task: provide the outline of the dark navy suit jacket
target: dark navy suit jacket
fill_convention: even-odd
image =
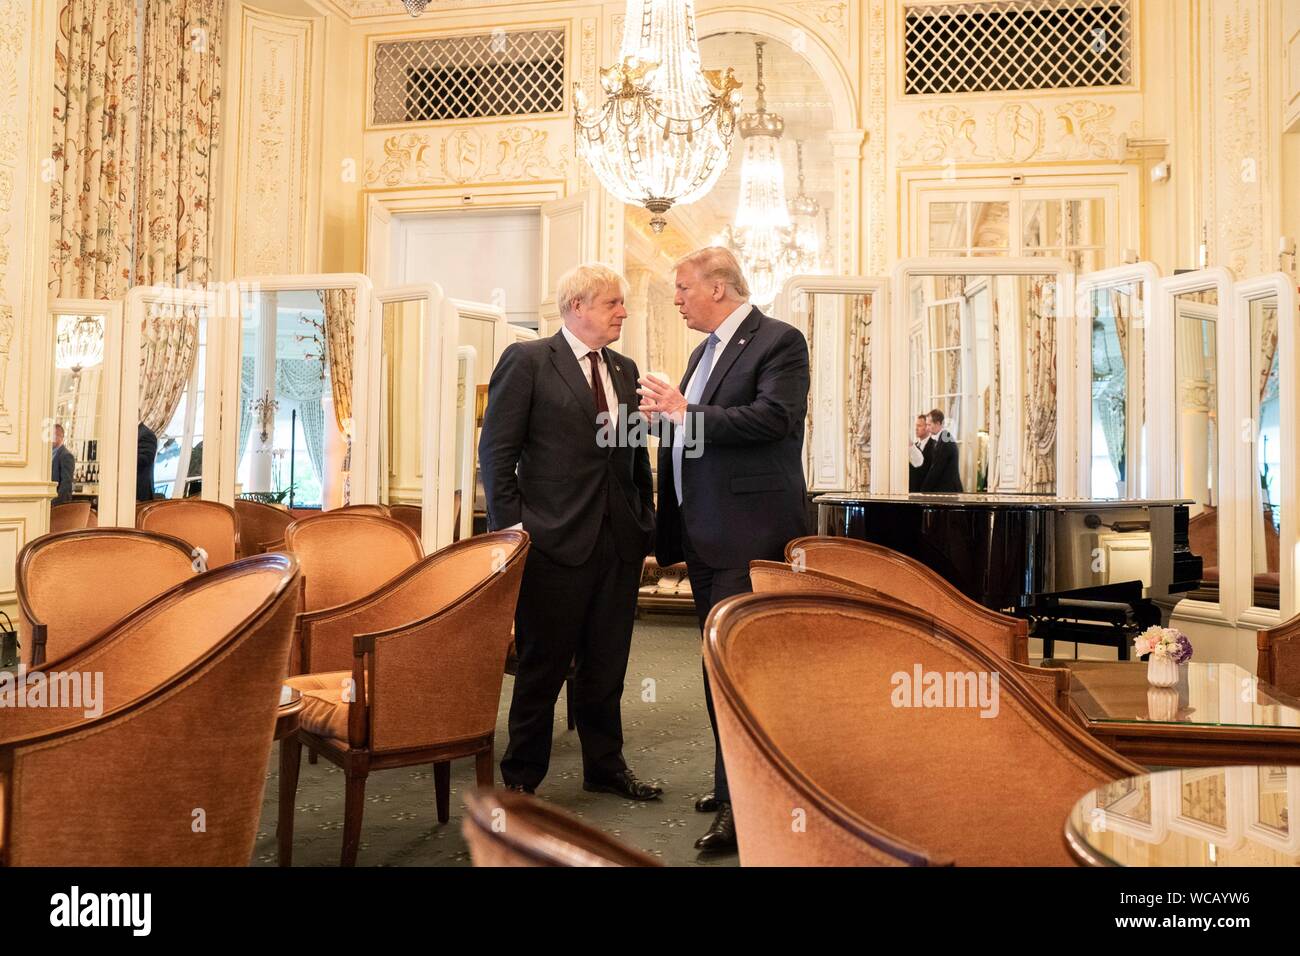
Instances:
[[[698,416],[695,439],[702,442],[699,457],[682,456],[683,503],[679,510],[673,472],[671,438],[662,442],[659,453],[656,557],[662,567],[684,560],[680,531],[683,514],[692,545],[700,558],[712,568],[746,568],[755,559],[781,559],[788,541],[809,533],[802,451],[810,378],[807,340],[797,328],[767,316],[754,306],[715,361],[699,403],[688,406],[687,414]],[[692,354],[679,389],[684,393],[706,346],[702,342]]]

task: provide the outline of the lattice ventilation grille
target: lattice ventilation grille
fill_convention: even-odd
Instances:
[[[907,6],[905,13],[905,94],[935,94],[1118,86],[1131,84],[1131,0],[1000,0],[991,2]]]
[[[382,43],[376,48],[373,118],[375,124],[408,123],[556,112],[564,109],[564,29],[555,30],[510,32],[498,30],[491,33]]]

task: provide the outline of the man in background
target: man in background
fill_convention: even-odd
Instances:
[[[928,450],[931,443],[927,416],[923,414],[916,417],[914,439],[909,446],[909,493],[921,492],[926,474],[929,468],[929,455]]]
[[[154,468],[158,447],[158,440],[156,435],[145,423],[139,422],[137,437],[138,442],[137,459],[136,502],[151,501],[154,496]]]
[[[921,491],[932,493],[962,493],[963,489],[959,472],[959,460],[957,444],[948,431],[944,430],[944,413],[935,407],[929,414],[928,428],[931,438],[929,469],[923,480]]]
[[[56,496],[53,501],[55,505],[67,503],[72,500],[73,478],[75,467],[75,458],[65,444],[65,430],[61,424],[55,423],[53,431],[52,480],[56,485]]]

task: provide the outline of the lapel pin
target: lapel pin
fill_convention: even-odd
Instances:
[[[615,365],[615,371],[621,372],[621,366]]]
[[[742,346],[745,344],[746,340],[742,338],[738,340],[738,344]]]

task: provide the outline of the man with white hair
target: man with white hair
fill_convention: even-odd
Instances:
[[[658,799],[662,788],[638,780],[625,764],[620,708],[642,565],[654,542],[653,478],[637,406],[637,368],[631,360],[607,347],[621,335],[627,282],[616,272],[599,264],[577,266],[559,279],[556,295],[564,326],[553,337],[510,345],[492,372],[479,450],[490,530],[523,527],[531,541],[517,606],[515,635],[518,663],[509,717],[509,742],[500,766],[506,786],[533,793],[548,770],[556,699],[572,663],[576,664],[570,702],[582,748],[584,788],[641,800]]]
[[[809,532],[802,451],[810,379],[807,342],[800,330],[763,314],[749,302],[749,289],[735,256],[724,247],[705,247],[676,263],[675,302],[689,327],[709,336],[692,354],[679,389],[653,378],[641,378],[642,412],[670,420],[674,437],[660,446],[656,554],[661,567],[685,560],[701,630],[712,608],[725,598],[750,591],[749,562],[758,559],[782,560],[786,543]],[[696,810],[715,813],[714,821],[695,846],[703,851],[727,851],[736,849],[735,829],[707,671],[704,680],[706,704],[715,735],[714,791],[697,800]]]

